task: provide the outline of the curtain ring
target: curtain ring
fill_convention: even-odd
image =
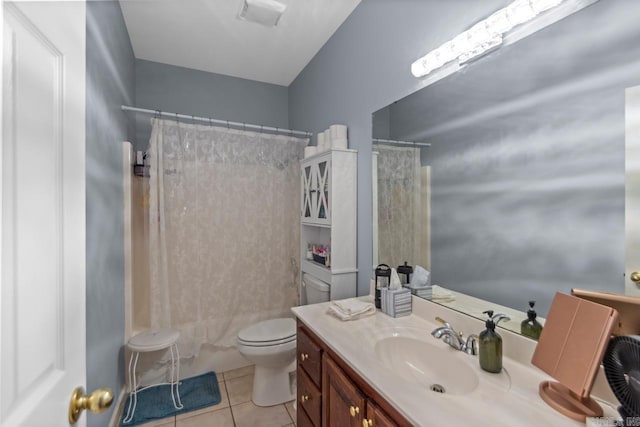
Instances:
[[[226,120],[227,129],[230,130],[230,125],[229,120]]]
[[[264,125],[260,125],[260,133],[264,133],[263,126]]]
[[[209,117],[209,121],[210,127],[213,127],[213,124],[212,119],[213,118]]]

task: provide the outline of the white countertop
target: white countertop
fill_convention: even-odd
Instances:
[[[430,331],[441,325],[425,320],[430,317],[428,302],[416,302],[414,297],[414,315],[394,319],[378,311],[375,315],[352,321],[343,322],[326,313],[330,302],[292,308],[294,315],[320,338],[366,381],[384,397],[411,422],[420,426],[459,426],[466,425],[489,426],[585,426],[560,414],[547,405],[538,395],[539,382],[552,379],[530,364],[521,363],[507,357],[503,358],[503,374],[490,374],[480,369],[477,358],[451,348],[443,342],[430,336]],[[376,356],[375,347],[378,338],[389,335],[392,330],[398,328],[419,338],[427,337],[451,352],[451,356],[464,361],[476,369],[481,385],[467,395],[437,394],[417,382],[402,379]],[[615,409],[604,401],[599,401],[607,416],[617,416]],[[416,304],[420,304],[421,308],[416,310]],[[421,313],[422,317],[415,315],[417,311]]]

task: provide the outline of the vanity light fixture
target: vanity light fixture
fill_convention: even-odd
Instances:
[[[414,62],[411,67],[412,74],[416,77],[422,77],[458,58],[459,64],[463,64],[502,45],[503,35],[515,27],[531,20],[539,14],[560,4],[565,0],[516,0],[504,8],[494,13],[486,19],[476,24],[468,30],[458,35]]]
[[[278,23],[287,6],[279,1],[273,0],[242,0],[242,5],[239,13],[238,18],[244,20],[257,23],[269,27],[275,27]]]

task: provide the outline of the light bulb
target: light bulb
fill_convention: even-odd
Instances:
[[[441,59],[439,54],[437,50],[433,50],[423,57],[414,62],[411,67],[412,73],[415,77],[421,77],[428,74],[432,71],[442,66],[444,63]]]
[[[489,16],[486,21],[487,27],[488,32],[494,35],[498,34],[501,35],[505,33],[513,28],[513,26],[509,20],[507,14],[506,9],[502,9]]]
[[[554,7],[558,5],[565,0],[530,0],[531,6],[533,8],[534,12],[538,14]]]
[[[469,32],[465,31],[454,38],[451,42],[451,46],[452,50],[456,56],[456,57],[466,52],[471,49],[472,49],[473,45],[469,39]]]
[[[459,54],[458,55],[454,49],[455,47],[453,41],[449,41],[440,46],[437,50],[438,56],[440,61],[444,64],[457,58]]]
[[[512,26],[515,26],[526,22],[534,18],[537,14],[533,9],[530,4],[529,0],[516,0],[505,8],[507,15],[509,21]]]
[[[487,29],[486,21],[481,21],[468,30],[469,38],[470,42],[473,47],[482,45],[489,41],[492,37],[492,36]]]

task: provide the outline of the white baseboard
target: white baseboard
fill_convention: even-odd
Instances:
[[[124,408],[124,404],[126,400],[127,395],[126,390],[126,384],[121,390],[117,399],[115,408],[113,412],[109,423],[109,427],[118,427]]]

